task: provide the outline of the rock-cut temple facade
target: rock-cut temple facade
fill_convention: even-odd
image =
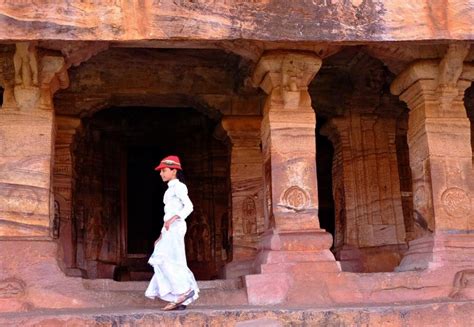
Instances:
[[[173,153],[181,158],[194,211],[187,221],[186,249],[188,265],[202,285],[203,295],[194,307],[251,306],[367,307],[424,303],[452,306],[434,317],[468,323],[474,306],[474,85],[474,5],[472,1],[321,0],[307,1],[65,1],[61,4],[42,1],[1,1],[0,5],[0,312],[13,314],[26,311],[131,306],[157,306],[142,296],[153,270],[146,264],[162,226],[164,184],[153,169],[162,157]]]

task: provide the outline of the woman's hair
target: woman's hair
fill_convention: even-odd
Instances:
[[[182,183],[185,183],[185,179],[183,171],[179,169],[177,169],[177,171],[176,176],[178,180]]]

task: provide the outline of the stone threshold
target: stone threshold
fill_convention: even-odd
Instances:
[[[83,279],[82,282],[85,288],[89,290],[100,291],[137,291],[144,292],[149,284],[149,281],[116,281],[109,279]],[[242,278],[234,278],[232,279],[225,279],[213,280],[197,281],[200,290],[233,290],[242,289],[244,286]]]
[[[163,312],[158,308],[125,307],[105,308],[65,309],[40,310],[0,314],[0,326],[6,325],[36,326],[141,326],[278,326],[292,325],[297,326],[325,326],[329,325],[342,326],[465,326],[474,325],[474,301],[441,301],[433,302],[405,304],[358,306],[310,307],[269,306],[263,307],[254,306],[214,307],[190,307],[184,311]]]

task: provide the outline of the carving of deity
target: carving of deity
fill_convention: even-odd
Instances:
[[[33,47],[27,42],[20,42],[16,44],[16,51],[13,58],[15,70],[15,84],[25,87],[38,86],[38,66],[37,62],[36,53]]]
[[[256,217],[257,215],[255,202],[253,198],[249,196],[244,199],[242,206],[242,211],[243,213],[242,218],[243,232],[247,235],[256,233],[257,225]]]
[[[58,201],[56,199],[54,202],[54,216],[52,232],[53,236],[55,239],[59,238],[60,228],[60,205]]]
[[[199,208],[195,212],[196,224],[191,227],[190,233],[195,260],[199,262],[207,262],[211,261],[210,240],[211,235],[209,226],[207,222],[207,217],[202,212]]]
[[[223,251],[223,260],[230,260],[231,256],[232,248],[232,228],[228,213],[229,212],[224,212],[221,218],[221,226],[222,244],[222,248],[226,251]]]

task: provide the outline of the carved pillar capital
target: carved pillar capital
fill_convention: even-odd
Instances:
[[[413,110],[425,104],[425,102],[438,103],[440,109],[426,113],[430,116],[458,117],[466,114],[453,109],[452,105],[462,102],[464,92],[471,84],[474,79],[474,65],[463,62],[468,52],[468,46],[452,44],[448,49],[446,54],[441,61],[435,60],[422,60],[414,62],[395,79],[391,86],[391,92],[407,103],[410,109]]]
[[[261,116],[225,116],[221,122],[221,128],[225,131],[231,142],[233,146],[259,146],[260,142],[260,134],[262,118]]]
[[[308,86],[321,67],[322,62],[321,58],[312,53],[300,52],[277,52],[265,53],[259,61],[255,70],[252,76],[252,83],[256,86],[260,87],[276,101],[282,101],[285,108],[296,108],[302,106],[311,106],[311,100],[307,91]]]

